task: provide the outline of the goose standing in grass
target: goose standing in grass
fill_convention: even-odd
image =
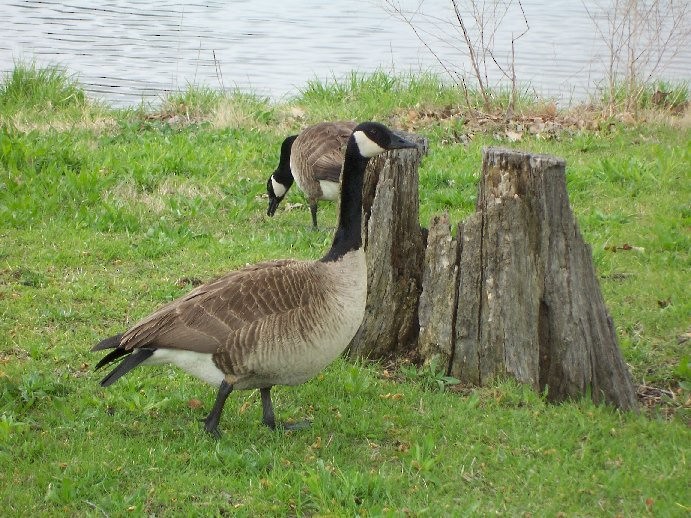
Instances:
[[[93,347],[93,351],[113,349],[95,365],[97,369],[116,361],[120,363],[100,382],[103,387],[109,386],[138,365],[174,364],[202,380],[219,387],[215,403],[203,423],[207,432],[219,437],[218,424],[226,399],[233,389],[260,389],[264,424],[273,429],[276,425],[270,391],[273,385],[297,385],[313,377],[342,353],[360,326],[365,311],[367,270],[361,236],[362,188],[367,160],[387,150],[412,148],[416,145],[396,135],[385,126],[374,122],[365,122],[356,127],[348,141],[343,164],[341,199],[338,224],[331,247],[319,261],[274,260],[242,268],[195,289],[186,295],[164,306],[123,333],[105,339]]]
[[[299,134],[287,137],[282,144],[278,168],[272,173],[267,182],[267,192],[269,199],[267,215],[273,216],[278,206],[294,181],[307,197],[312,217],[313,227],[317,229],[317,204],[319,200],[338,200],[340,190],[340,177],[346,144],[356,125],[355,122],[343,121],[341,122],[324,122],[309,127]]]

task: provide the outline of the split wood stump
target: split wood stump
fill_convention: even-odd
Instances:
[[[351,355],[374,358],[413,353],[422,361],[434,361],[451,375],[468,384],[483,385],[499,377],[512,377],[540,391],[547,390],[548,399],[556,402],[589,394],[595,402],[607,402],[625,410],[636,408],[635,390],[618,346],[614,326],[606,310],[593,265],[590,247],[584,242],[568,201],[565,179],[565,161],[554,157],[493,148],[483,150],[483,164],[476,211],[453,232],[447,215],[434,217],[425,243],[418,222],[417,167],[422,153],[400,154],[381,169],[365,231],[370,282],[365,320],[351,347]]]
[[[423,155],[427,153],[428,141],[419,135],[400,133],[407,139],[418,144],[419,149],[407,149],[384,153],[371,160],[366,172],[363,190],[363,242],[365,246],[368,268],[368,298],[363,323],[349,346],[348,353],[351,357],[359,357],[372,359],[405,354],[416,346],[419,329],[417,317],[417,308],[422,286],[421,272],[424,255],[424,245],[423,232],[419,224],[419,193],[418,168]]]

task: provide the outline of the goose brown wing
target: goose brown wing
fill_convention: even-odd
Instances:
[[[229,336],[270,316],[290,311],[307,304],[306,295],[299,290],[304,276],[309,276],[310,266],[316,263],[285,260],[260,263],[234,271],[210,283],[200,286],[186,295],[168,304],[140,321],[124,334],[121,340],[121,346],[130,349],[144,346],[181,349],[207,353],[213,353],[226,343]]]
[[[352,122],[320,123],[309,130],[313,140],[307,162],[312,168],[314,179],[335,182],[339,182],[347,142],[356,124]]]
[[[342,152],[332,150],[327,154],[323,154],[316,158],[312,165],[313,175],[315,180],[322,180],[339,183],[343,160]]]

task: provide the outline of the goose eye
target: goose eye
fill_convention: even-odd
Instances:
[[[380,132],[376,129],[371,129],[368,133],[368,137],[375,142],[381,141],[381,137]]]

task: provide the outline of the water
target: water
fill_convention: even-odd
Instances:
[[[383,0],[351,0],[347,2],[326,2],[315,0],[160,1],[147,3],[127,0],[110,0],[96,4],[90,1],[10,0],[3,5],[2,38],[0,42],[0,71],[10,71],[15,61],[34,61],[38,64],[60,64],[76,75],[91,95],[120,106],[155,101],[167,92],[184,88],[189,84],[248,91],[277,98],[294,95],[312,79],[327,80],[343,77],[351,71],[368,72],[380,69],[395,73],[429,71],[444,73],[444,69],[469,74],[472,70],[448,0],[400,1],[409,16],[420,4],[422,13],[414,14],[413,23],[444,65],[434,57],[406,23],[393,16]],[[526,86],[563,104],[585,98],[605,76],[607,50],[582,2],[575,0],[523,0],[522,4],[531,29],[515,43],[516,78]],[[514,6],[503,20],[494,42],[494,58],[508,72],[510,62],[511,34],[518,36],[525,28],[521,12]],[[661,75],[671,80],[690,80],[691,53],[687,44],[668,64]],[[489,85],[509,84],[487,56]],[[682,27],[688,37],[688,23]]]

